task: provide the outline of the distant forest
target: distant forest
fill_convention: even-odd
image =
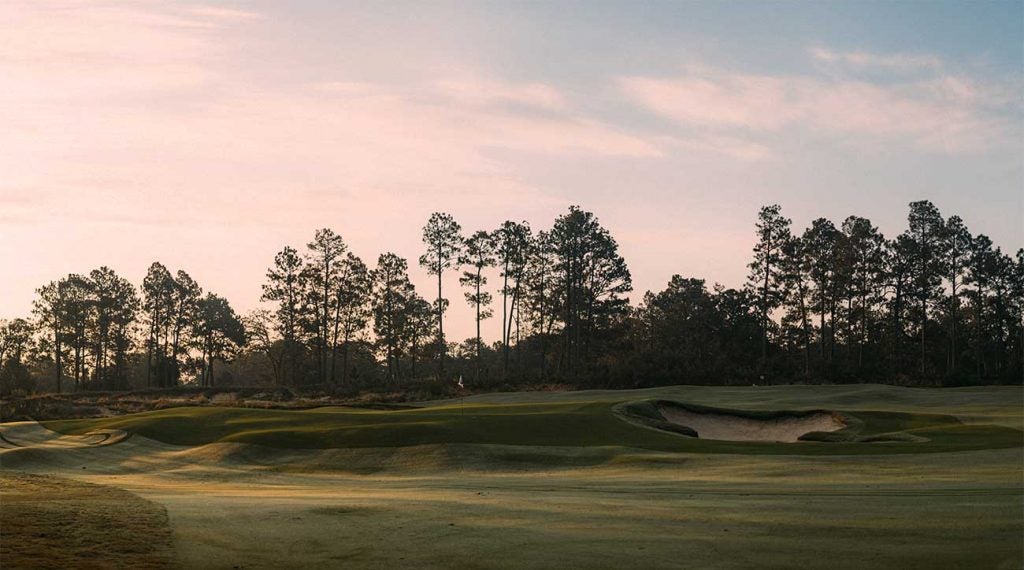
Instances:
[[[372,267],[349,251],[341,236],[326,228],[300,250],[285,246],[272,261],[262,285],[262,300],[270,307],[239,316],[225,298],[207,292],[186,273],[153,262],[140,288],[105,267],[40,286],[31,318],[0,322],[0,392],[6,395],[39,392],[213,386],[275,386],[339,394],[431,387],[444,394],[460,376],[469,390],[506,389],[544,384],[617,388],[687,383],[709,384],[882,382],[907,385],[948,386],[1023,382],[1024,363],[1024,249],[1007,256],[984,235],[972,235],[959,216],[944,218],[930,201],[911,202],[906,231],[889,240],[867,219],[851,215],[838,226],[823,217],[798,234],[776,204],[760,209],[747,284],[738,290],[676,274],[661,292],[647,292],[635,307],[624,296],[632,290],[630,272],[615,240],[593,214],[573,206],[547,230],[535,231],[525,222],[504,222],[497,230],[466,233],[449,214],[433,213],[423,230],[423,254],[417,262],[437,278],[437,290],[416,292],[407,275],[409,261],[391,252],[379,255]],[[442,277],[459,271],[462,301],[472,308],[478,334],[459,343],[448,342],[444,330],[447,301]],[[501,340],[485,344],[479,334],[481,320],[501,319]]]

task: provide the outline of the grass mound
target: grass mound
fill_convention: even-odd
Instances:
[[[679,440],[668,434],[653,434],[616,420],[607,403],[496,404],[445,405],[401,410],[383,410],[331,407],[301,411],[228,408],[178,408],[107,418],[45,422],[45,427],[64,433],[83,433],[98,429],[120,429],[170,444],[193,446],[217,442],[251,443],[287,449],[358,448],[379,448],[445,444],[479,444],[541,446],[629,446],[662,449],[678,448]]]
[[[953,416],[935,414],[867,411],[842,412],[846,428],[839,431],[807,435],[799,445],[757,441],[724,441],[693,439],[684,427],[670,424],[656,408],[666,401],[653,400],[629,403],[562,401],[539,403],[490,403],[442,404],[410,409],[382,410],[330,407],[299,411],[228,408],[176,408],[108,418],[46,422],[45,427],[64,433],[81,434],[100,429],[119,429],[169,444],[196,446],[213,443],[246,443],[281,449],[394,448],[398,447],[471,445],[612,448],[678,452],[804,455],[918,453],[1021,447],[1023,434],[1017,429],[992,425],[965,425]],[[749,417],[767,419],[790,415],[821,413],[821,410],[773,411],[734,410],[687,405],[689,409],[744,414]],[[873,441],[888,441],[887,445],[863,445]]]

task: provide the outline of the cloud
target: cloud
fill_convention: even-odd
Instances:
[[[350,97],[371,97],[380,95],[378,87],[371,83],[358,81],[326,81],[313,84],[311,88],[327,93],[335,94]]]
[[[216,35],[224,16],[192,11],[186,7],[160,2],[147,3],[135,2],[112,3],[100,2],[15,2],[0,3],[0,21],[5,22],[4,41],[0,43],[0,101],[7,103],[36,103],[48,101],[72,101],[79,104],[115,99],[122,101],[200,87],[211,79],[211,71],[203,63],[221,53]]]
[[[19,24],[0,50],[0,147],[7,149],[0,157],[0,200],[35,192],[39,200],[19,207],[20,216],[52,219],[151,220],[196,224],[240,222],[253,215],[270,219],[306,215],[306,200],[281,198],[329,189],[323,200],[342,195],[353,199],[347,207],[370,213],[377,208],[405,211],[455,194],[480,211],[506,201],[529,200],[535,204],[547,203],[543,190],[523,181],[510,154],[647,158],[664,156],[659,142],[577,111],[555,87],[532,81],[516,82],[470,73],[447,74],[442,78],[383,84],[340,72],[308,83],[262,83],[256,89],[223,61],[228,31],[212,31],[226,21],[241,26],[262,19],[259,13],[161,2],[139,3],[30,3],[0,8],[0,16]],[[174,206],[157,213],[146,205],[170,197]],[[244,189],[245,209],[236,204],[239,190]],[[39,43],[38,34],[56,39]]]
[[[941,70],[944,66],[944,62],[936,56],[921,54],[896,53],[892,54],[877,54],[864,51],[839,52],[823,47],[815,47],[810,50],[811,56],[817,61],[829,64],[837,64],[864,69],[873,68],[904,72],[917,70],[936,71]]]
[[[186,9],[190,13],[202,17],[209,17],[215,19],[226,21],[249,21],[266,19],[263,14],[252,11],[220,6],[196,6]]]
[[[666,137],[661,139],[667,147],[689,152],[718,154],[742,161],[758,161],[775,158],[776,154],[769,146],[737,137],[712,134],[686,137]]]
[[[704,68],[689,68],[683,74],[672,77],[633,76],[620,78],[617,84],[626,97],[645,108],[680,125],[703,127],[746,138],[787,129],[804,129],[837,137],[867,137],[876,142],[903,141],[923,150],[950,152],[973,151],[995,145],[1014,145],[1015,135],[1004,114],[1016,112],[1012,103],[993,89],[971,78],[947,75],[901,82],[879,83],[847,78],[828,78],[806,75],[784,76],[754,75]]]
[[[627,77],[619,79],[619,85],[627,96],[661,115],[683,124],[718,125],[756,129],[773,129],[795,120],[794,108],[788,103],[792,96],[793,87],[782,80],[773,77],[719,74],[701,76],[691,75],[673,78],[643,77]]]
[[[565,110],[567,104],[562,94],[554,87],[541,83],[513,83],[469,77],[465,78],[439,80],[435,84],[437,91],[455,102],[465,104],[485,105],[499,103],[509,103],[551,110]]]

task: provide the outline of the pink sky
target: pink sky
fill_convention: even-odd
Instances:
[[[205,289],[225,296],[242,312],[256,307],[266,268],[284,244],[300,248],[320,226],[333,228],[370,265],[387,249],[410,259],[414,284],[429,298],[430,279],[416,267],[422,225],[433,210],[450,211],[467,231],[494,228],[506,219],[527,220],[539,230],[574,203],[593,211],[619,240],[639,291],[661,288],[674,272],[740,287],[745,277],[756,211],[764,203],[779,202],[800,229],[816,216],[864,215],[891,235],[901,231],[908,201],[926,198],[1010,250],[1021,246],[1021,168],[1020,77],[925,53],[834,49],[818,40],[797,45],[802,68],[784,70],[754,69],[665,49],[663,64],[598,68],[570,50],[554,78],[542,59],[503,64],[484,57],[487,19],[391,21],[340,5],[329,14],[332,27],[317,33],[318,15],[247,3],[208,5],[173,2],[16,1],[0,4],[0,125],[0,263],[8,269],[0,280],[0,319],[28,315],[36,287],[63,275],[107,265],[138,284],[152,260],[190,273]],[[453,272],[446,286],[453,306],[449,319],[453,339],[468,337],[473,325]],[[491,319],[488,335],[496,338],[499,319]]]

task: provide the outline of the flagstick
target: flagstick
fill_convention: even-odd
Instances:
[[[460,398],[460,414],[464,417],[464,385],[462,380],[462,376],[460,374],[457,384],[459,390]]]

